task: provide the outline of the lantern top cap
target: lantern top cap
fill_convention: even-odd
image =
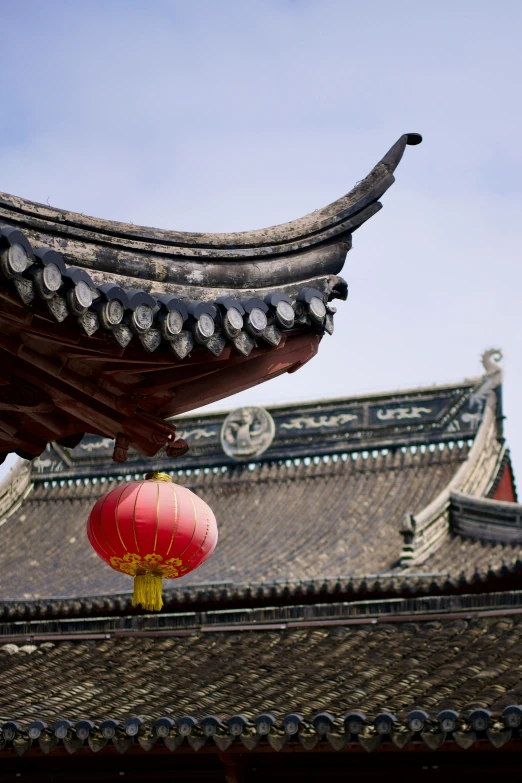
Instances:
[[[170,475],[165,473],[159,472],[150,472],[145,475],[145,480],[154,481],[172,482],[172,479]]]

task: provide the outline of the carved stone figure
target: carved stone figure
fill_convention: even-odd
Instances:
[[[256,407],[243,407],[229,414],[225,420],[221,432],[221,445],[227,455],[239,460],[262,454],[271,445],[275,432],[275,424],[270,414],[262,408]]]

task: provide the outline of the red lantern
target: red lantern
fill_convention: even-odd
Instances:
[[[147,474],[145,481],[132,481],[116,488],[100,498],[92,509],[87,525],[88,538],[98,555],[115,570],[134,576],[133,606],[140,604],[148,610],[160,610],[162,606],[162,578],[180,578],[200,565],[214,552],[218,537],[216,521],[213,513],[207,504],[187,488],[174,484],[166,473]]]

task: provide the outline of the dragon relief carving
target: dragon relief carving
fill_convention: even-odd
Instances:
[[[275,434],[275,424],[271,415],[264,408],[254,407],[243,407],[229,414],[225,420],[221,432],[221,442],[224,452],[229,456],[239,460],[254,456],[258,456],[268,449],[271,444]]]
[[[80,448],[85,451],[90,452],[100,449],[107,449],[111,447],[114,439],[108,438],[101,438],[101,439],[94,441],[84,443],[80,443]]]
[[[384,409],[379,409],[376,414],[378,419],[384,421],[397,420],[397,421],[422,418],[423,414],[429,414],[432,412],[432,408],[416,406],[412,406],[410,407],[404,407]]]
[[[190,430],[184,430],[178,431],[178,437],[187,440],[199,440],[203,438],[209,438],[213,437],[215,433],[212,429],[195,428]]]
[[[294,418],[287,422],[281,424],[281,429],[299,429],[310,428],[315,429],[324,427],[329,428],[336,427],[341,425],[358,419],[357,414],[346,413],[335,415],[322,415],[317,417],[311,416],[302,416]]]

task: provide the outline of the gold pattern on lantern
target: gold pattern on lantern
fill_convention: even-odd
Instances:
[[[143,556],[133,553],[126,553],[123,558],[115,557],[111,557],[110,562],[111,566],[117,570],[132,576],[142,575],[148,573],[163,578],[175,578],[181,575],[188,570],[188,566],[184,565],[182,559],[174,557],[164,561],[162,556],[156,553]]]

